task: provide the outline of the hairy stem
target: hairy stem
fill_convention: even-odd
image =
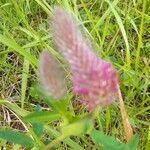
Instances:
[[[133,131],[128,119],[128,118],[125,108],[122,96],[119,85],[118,86],[118,91],[119,101],[121,116],[123,125],[126,138],[127,143],[128,142],[132,136],[133,135]]]

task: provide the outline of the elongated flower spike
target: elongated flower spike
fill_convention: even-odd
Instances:
[[[65,58],[68,62],[69,63],[72,75],[73,91],[73,92],[79,96],[80,96],[81,102],[87,106],[90,111],[93,111],[96,106],[100,104],[103,108],[104,107],[113,102],[115,98],[117,92],[117,88],[118,80],[116,71],[113,68],[111,64],[97,57],[85,41],[82,36],[79,28],[77,24],[71,16],[61,8],[55,8],[54,13],[52,24],[54,25],[52,27],[54,32],[53,34],[55,43],[60,52],[64,55]]]
[[[52,58],[48,51],[43,51],[40,56],[39,72],[40,76],[40,80],[43,87],[46,92],[47,95],[51,96],[56,99],[59,99],[63,97],[66,92],[66,87],[64,81],[62,72],[58,66],[59,66],[56,61],[55,61],[53,57]]]

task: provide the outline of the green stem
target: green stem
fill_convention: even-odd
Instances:
[[[143,8],[141,16],[141,21],[140,28],[139,37],[137,49],[135,61],[135,69],[137,72],[139,62],[140,52],[142,45],[142,36],[143,32],[144,18],[144,14],[146,7],[146,0],[144,0],[143,4]]]
[[[100,130],[103,131],[103,127],[101,121],[100,117],[101,119],[101,107],[98,106],[94,112],[93,115],[93,119],[95,119],[96,118],[98,122]]]

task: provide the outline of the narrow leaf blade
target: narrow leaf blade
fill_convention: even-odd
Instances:
[[[109,149],[114,150],[129,150],[128,146],[123,143],[122,143],[118,141],[112,137],[104,134],[104,133],[100,131],[94,130],[91,135],[92,138],[95,143],[102,146],[103,148],[103,150],[111,150]]]
[[[13,143],[21,145],[27,147],[32,147],[34,144],[34,142],[32,138],[22,133],[15,131],[14,131],[10,129],[0,129],[0,138]]]
[[[61,117],[60,114],[53,112],[34,112],[24,117],[25,120],[31,122],[37,122],[38,124],[38,122],[42,123],[55,121],[56,120],[60,118]]]

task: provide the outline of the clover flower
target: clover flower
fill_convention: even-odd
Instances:
[[[115,96],[117,95],[117,86],[118,82],[117,73],[115,69],[113,68],[111,64],[97,57],[90,47],[88,45],[82,36],[78,26],[77,24],[71,16],[62,9],[60,8],[55,8],[54,13],[54,15],[52,23],[53,24],[52,28],[54,32],[53,34],[55,43],[58,49],[63,55],[68,62],[70,66],[72,76],[71,78],[73,85],[73,92],[79,96],[80,96],[81,102],[87,106],[90,111],[91,111],[98,105],[102,105],[100,106],[104,107],[111,103],[115,100]]]
[[[40,56],[39,72],[40,78],[42,85],[48,96],[52,96],[53,98],[58,99],[62,98],[66,92],[66,88],[63,77],[62,70],[57,66],[59,66],[55,59],[52,57],[51,56],[48,51],[43,51]]]

